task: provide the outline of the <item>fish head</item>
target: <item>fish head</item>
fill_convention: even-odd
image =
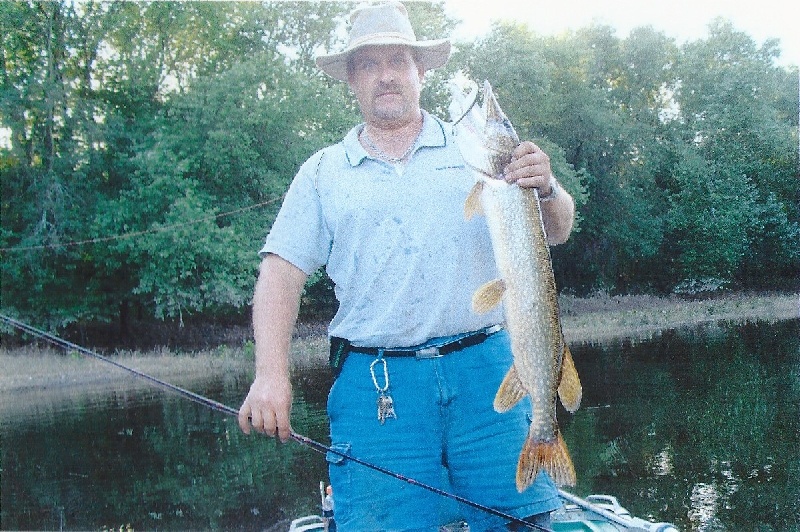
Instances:
[[[484,135],[486,148],[490,153],[494,175],[502,175],[504,169],[511,161],[512,152],[520,143],[519,138],[509,119],[502,110],[488,81],[484,81],[484,85],[482,110],[485,117]]]
[[[455,140],[467,164],[482,176],[492,178],[501,178],[505,167],[511,162],[511,154],[519,143],[519,139],[510,121],[500,107],[489,82],[485,80],[483,90],[483,102],[481,106],[477,105],[478,88],[474,82],[463,77],[450,82],[451,97],[450,112]]]

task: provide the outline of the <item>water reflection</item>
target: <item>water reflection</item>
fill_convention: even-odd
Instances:
[[[136,529],[262,529],[278,520],[291,517],[314,507],[314,490],[308,490],[326,475],[324,462],[318,454],[294,444],[282,445],[262,437],[246,437],[239,431],[236,420],[156,389],[146,388],[75,400],[70,410],[40,402],[37,408],[11,419],[2,419],[2,529],[118,529],[129,525]],[[301,390],[295,408],[295,429],[316,439],[326,439],[327,423],[321,403],[310,401]],[[249,377],[233,382],[210,382],[200,393],[226,404],[238,404]]]
[[[689,530],[798,530],[800,524],[800,321],[667,332],[652,340],[573,346],[573,354],[584,384],[584,406],[573,416],[561,412],[560,419],[579,474],[576,494],[605,493],[616,495],[634,514],[675,523]],[[32,408],[0,409],[2,436],[2,477],[0,529],[100,529],[129,525],[137,529],[264,529],[284,519],[318,510],[318,484],[327,477],[324,457],[295,443],[281,445],[261,437],[242,436],[236,420],[156,389],[144,387],[75,397],[68,401],[56,395],[52,405],[39,399]],[[328,441],[324,408],[330,377],[326,368],[296,372],[293,428],[317,441]],[[238,406],[249,385],[249,375],[212,379],[196,391],[229,405]]]
[[[719,527],[720,523],[716,517],[719,497],[715,487],[712,485],[704,483],[698,483],[692,487],[690,499],[691,505],[688,515],[688,517],[693,529],[698,530],[710,530]]]
[[[585,407],[570,419],[565,416],[565,434],[580,471],[578,493],[596,491],[615,493],[634,513],[671,521],[693,530],[752,530],[758,528],[793,531],[800,528],[800,395],[797,384],[800,336],[798,320],[770,325],[731,327],[718,326],[667,332],[656,341],[640,343],[626,342],[572,349],[585,386]]]

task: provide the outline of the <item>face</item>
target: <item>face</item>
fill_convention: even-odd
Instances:
[[[420,111],[419,106],[420,94],[424,72],[416,63],[409,46],[366,46],[355,51],[350,58],[348,82],[358,101],[362,113],[366,122],[377,127],[390,127],[404,125],[418,119]]]

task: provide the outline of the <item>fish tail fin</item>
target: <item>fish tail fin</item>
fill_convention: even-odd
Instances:
[[[548,442],[535,441],[529,434],[524,445],[519,459],[516,478],[517,489],[521,493],[531,485],[541,470],[546,471],[557,486],[574,486],[576,482],[576,474],[574,466],[565,443],[561,434],[557,433],[555,440]]]
[[[558,393],[561,403],[568,411],[573,413],[579,408],[582,397],[582,386],[571,354],[568,346],[564,343],[564,351],[562,361],[560,381],[558,389]]]

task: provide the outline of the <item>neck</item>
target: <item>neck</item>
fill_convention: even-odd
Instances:
[[[406,123],[399,125],[388,126],[371,122],[367,122],[362,133],[368,137],[362,140],[362,144],[368,151],[377,156],[387,155],[398,158],[403,156],[416,141],[421,132],[423,124],[423,116],[421,111],[416,118]],[[378,148],[379,152],[374,149]]]

